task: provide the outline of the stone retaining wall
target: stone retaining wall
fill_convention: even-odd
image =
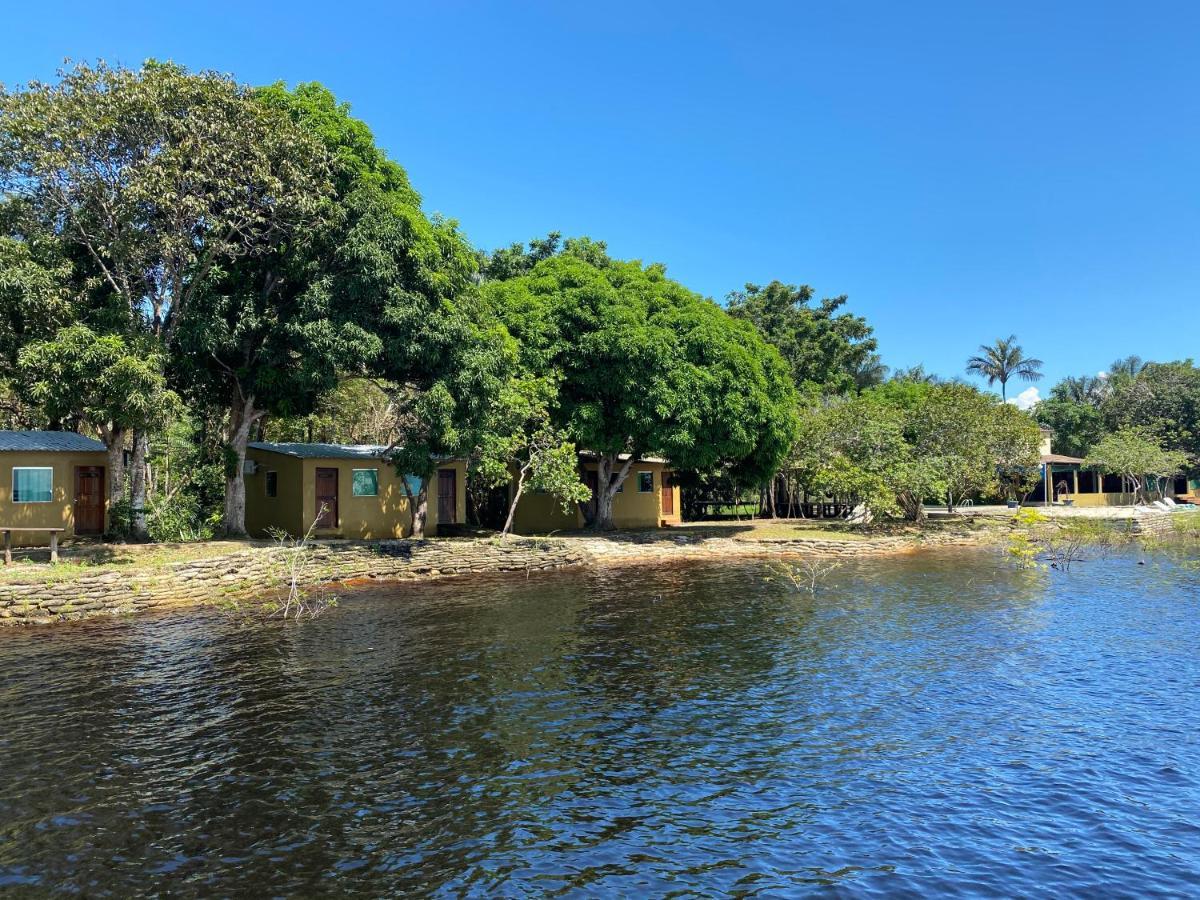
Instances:
[[[53,569],[47,569],[46,580],[32,583],[0,583],[0,624],[39,624],[100,614],[137,612],[167,606],[259,596],[277,582],[280,570],[279,549],[272,547],[257,547],[218,557],[172,564],[154,572],[104,570],[56,581]],[[314,585],[368,578],[411,580],[454,575],[545,570],[581,565],[589,560],[583,548],[564,541],[512,540],[503,542],[463,540],[430,541],[340,542],[316,545],[307,552],[304,572],[308,583]]]
[[[975,544],[987,539],[984,535],[954,532],[916,536],[881,536],[858,540],[748,540],[692,535],[682,531],[599,537],[513,538],[506,541],[459,539],[427,541],[337,542],[319,543],[307,551],[303,578],[311,586],[364,579],[415,580],[458,575],[548,570],[585,565],[637,564],[653,560],[718,560],[732,558],[803,556],[862,557],[909,551],[920,547]],[[47,567],[44,580],[25,583],[0,583],[0,625],[41,624],[102,614],[139,612],[160,607],[251,598],[273,590],[281,575],[280,549],[258,546],[211,558],[169,564],[157,570],[104,570],[65,578]]]

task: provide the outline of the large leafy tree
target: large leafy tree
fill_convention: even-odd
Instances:
[[[331,188],[308,227],[260,253],[246,256],[210,273],[200,302],[185,314],[176,347],[181,381],[197,402],[216,402],[225,408],[226,476],[223,528],[230,535],[245,531],[245,487],[243,467],[248,441],[256,426],[267,416],[294,418],[309,415],[346,375],[364,375],[384,350],[372,319],[377,309],[365,306],[354,288],[361,267],[377,265],[375,254],[386,250],[367,237],[375,222],[421,221],[420,201],[402,168],[376,148],[371,131],[323,86],[308,82],[291,91],[279,83],[253,92],[252,99],[319,143],[328,162]],[[420,244],[420,229],[414,229],[414,239],[405,251],[415,260],[393,271],[398,290],[420,290],[419,278],[408,271],[438,257],[434,240]],[[355,245],[356,255],[345,253],[347,241],[364,241],[368,246]]]
[[[373,188],[352,194],[347,224],[331,260],[333,289],[341,307],[354,310],[357,321],[368,323],[379,344],[378,353],[363,358],[360,370],[388,385],[397,425],[393,438],[393,462],[404,475],[413,514],[414,535],[423,536],[427,512],[428,486],[440,459],[473,455],[483,439],[498,394],[513,368],[517,354],[512,339],[482,303],[476,290],[477,258],[452,221],[428,218],[405,197]]]
[[[840,311],[848,299],[846,295],[824,299],[814,306],[814,290],[806,285],[799,286],[773,281],[763,286],[748,283],[742,291],[731,292],[726,307],[734,317],[752,322],[779,351],[790,367],[792,378],[797,387],[812,383],[831,393],[847,391],[861,384],[872,384],[882,380],[884,372],[875,353],[877,343],[865,318]]]
[[[538,261],[524,276],[485,284],[486,298],[521,346],[521,363],[528,372],[554,380],[560,387],[551,418],[582,450],[597,454],[598,475],[593,528],[612,528],[612,501],[637,457],[666,456],[678,468],[705,471],[732,469],[759,482],[774,473],[790,446],[795,423],[795,396],[784,362],[748,322],[740,322],[667,277],[663,266],[611,260],[602,243],[578,238],[567,242],[563,253]]]
[[[18,370],[24,393],[54,420],[72,419],[87,424],[100,434],[108,453],[109,502],[116,505],[124,498],[124,451],[126,435],[134,429],[145,429],[159,421],[170,402],[162,372],[162,365],[154,350],[136,346],[120,335],[96,333],[85,325],[78,324],[59,330],[51,339],[30,343],[19,353]]]
[[[990,386],[1000,382],[1002,399],[1007,400],[1007,384],[1011,379],[1016,378],[1029,382],[1040,380],[1043,376],[1041,369],[1043,361],[1026,356],[1015,335],[996,340],[993,345],[981,345],[979,354],[970,358],[966,367],[968,372],[984,378]]]
[[[1145,477],[1156,478],[1162,493],[1162,482],[1184,471],[1190,462],[1188,455],[1182,451],[1165,449],[1161,441],[1145,428],[1127,427],[1107,435],[1100,440],[1085,459],[1085,465],[1107,474],[1119,475],[1131,490],[1136,502],[1145,502]]]
[[[175,64],[148,62],[139,69],[81,64],[64,72],[54,85],[35,82],[14,91],[0,90],[0,188],[19,202],[40,233],[56,237],[85,257],[96,285],[125,308],[124,330],[140,348],[139,335],[150,335],[163,350],[172,348],[176,332],[199,296],[207,294],[210,276],[244,258],[268,252],[302,231],[322,205],[327,171],[321,145],[269,106],[252,101],[246,88],[216,73],[190,73]],[[134,477],[135,532],[144,532],[144,481]],[[144,429],[134,431],[135,459],[143,459],[149,442]]]

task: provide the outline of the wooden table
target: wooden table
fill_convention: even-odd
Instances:
[[[47,528],[21,527],[13,528],[0,526],[0,530],[3,534],[4,548],[4,565],[12,565],[12,554],[11,537],[13,532],[50,533],[50,562],[53,564],[58,562],[58,535],[63,532],[64,528]]]

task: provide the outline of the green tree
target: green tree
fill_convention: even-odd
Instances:
[[[181,381],[197,402],[219,402],[226,410],[225,442],[227,451],[224,532],[237,535],[245,532],[245,485],[242,467],[252,430],[267,416],[291,418],[306,416],[349,375],[365,375],[384,350],[372,314],[353,288],[360,267],[379,264],[379,255],[390,251],[364,238],[379,221],[382,234],[390,221],[424,222],[419,199],[402,168],[379,151],[367,125],[349,116],[349,109],[320,84],[308,83],[289,91],[280,83],[253,92],[252,100],[320,143],[329,164],[333,190],[307,228],[261,253],[237,259],[229,267],[213,269],[198,303],[184,316],[176,347]],[[420,289],[428,273],[410,274],[438,257],[439,245],[427,235],[431,227],[426,221],[423,229],[414,228],[390,289],[395,293]],[[344,252],[347,241],[367,241],[356,245],[357,255]]]
[[[1041,360],[1026,356],[1015,335],[999,339],[992,345],[984,345],[980,347],[980,355],[971,357],[967,363],[967,372],[985,378],[989,386],[999,382],[1002,389],[1002,399],[1007,400],[1007,383],[1014,377],[1030,382],[1040,380],[1043,376],[1041,370],[1043,364]]]
[[[580,238],[566,243],[563,253],[537,262],[525,276],[484,284],[485,296],[519,344],[523,369],[559,384],[558,398],[551,411],[553,424],[567,433],[579,449],[598,454],[598,487],[593,528],[612,528],[612,500],[638,457],[665,456],[678,468],[702,471],[735,470],[738,476],[759,484],[775,472],[790,446],[795,425],[795,396],[784,362],[748,322],[741,322],[666,277],[663,266],[610,260],[600,242]]]
[[[556,395],[555,385],[545,379],[517,377],[510,380],[501,392],[479,451],[478,472],[486,485],[497,486],[512,483],[507,515],[501,532],[504,537],[511,532],[519,502],[527,488],[553,495],[568,511],[574,503],[583,503],[590,499],[591,491],[580,481],[577,450],[565,432],[553,425],[549,414]]]
[[[135,347],[121,335],[99,335],[84,325],[73,325],[61,330],[50,340],[31,343],[20,351],[18,369],[24,389],[30,400],[41,406],[52,419],[73,418],[94,428],[105,444],[108,454],[109,503],[118,504],[124,497],[125,481],[123,477],[125,440],[130,430],[150,428],[162,416],[172,397],[167,392],[160,359],[151,351]]]
[[[43,234],[56,236],[85,255],[100,286],[126,308],[128,334],[149,333],[166,349],[173,345],[175,332],[214,273],[240,259],[269,251],[310,224],[325,196],[326,165],[320,145],[266,105],[252,102],[247,89],[216,73],[191,74],[175,64],[148,62],[138,70],[82,63],[62,73],[54,85],[35,82],[14,91],[0,90],[0,187],[20,203]],[[139,428],[134,433],[133,502],[136,511],[145,507],[143,461],[149,437]],[[144,533],[144,518],[138,512],[134,531]]]
[[[1077,457],[1084,457],[1103,436],[1107,429],[1101,409],[1092,402],[1075,400],[1060,395],[1057,385],[1050,397],[1038,403],[1032,411],[1035,419],[1054,430],[1053,447],[1056,452]]]
[[[871,329],[864,318],[840,311],[848,299],[845,295],[821,300],[818,306],[813,307],[814,291],[808,285],[797,286],[773,280],[765,286],[747,284],[744,290],[732,292],[727,299],[727,309],[732,316],[752,322],[779,351],[789,366],[796,387],[811,383],[833,394],[854,389],[868,363],[879,364],[874,354],[877,345]],[[874,374],[881,375],[876,367]]]
[[[1181,451],[1164,449],[1163,445],[1147,428],[1127,427],[1107,435],[1100,440],[1085,459],[1084,465],[1104,473],[1119,475],[1134,496],[1135,503],[1146,502],[1145,477],[1152,477],[1160,482],[1160,494],[1162,490],[1161,481],[1172,477],[1184,471],[1190,461],[1187,455]]]
[[[1142,428],[1155,437],[1165,448],[1180,451],[1193,460],[1200,456],[1200,370],[1189,360],[1167,363],[1144,363],[1135,374],[1111,378],[1111,387],[1100,407],[1108,429]]]

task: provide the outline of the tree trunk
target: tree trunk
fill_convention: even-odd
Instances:
[[[910,494],[902,494],[899,498],[904,515],[907,520],[917,522],[924,520],[925,516],[925,512],[923,502],[919,497],[915,497]]]
[[[244,474],[244,466],[251,428],[265,413],[254,408],[254,396],[231,404],[227,446],[229,454],[225,476],[225,491],[222,530],[227,537],[246,537],[246,498]]]
[[[597,480],[597,506],[595,518],[592,524],[592,530],[597,532],[614,530],[613,513],[613,502],[615,495],[626,479],[637,454],[631,454],[615,475],[613,473],[618,461],[618,453],[602,454],[598,461]]]
[[[111,428],[102,433],[106,447],[107,457],[108,500],[110,517],[113,512],[124,499],[126,486],[126,476],[124,460],[126,430],[122,428]]]
[[[422,478],[421,487],[415,499],[409,493],[410,503],[410,509],[412,509],[412,532],[411,537],[415,539],[424,539],[426,528],[428,512],[428,488],[430,479]]]
[[[523,490],[526,473],[526,469],[523,467],[518,471],[518,475],[507,517],[501,533],[502,538],[508,536],[511,532],[513,525],[518,504],[522,494]]]
[[[146,520],[147,491],[146,486],[146,463],[148,452],[148,435],[144,430],[138,429],[133,431],[133,451],[131,461],[130,483],[131,487],[131,529],[132,537],[137,540],[148,540]]]

